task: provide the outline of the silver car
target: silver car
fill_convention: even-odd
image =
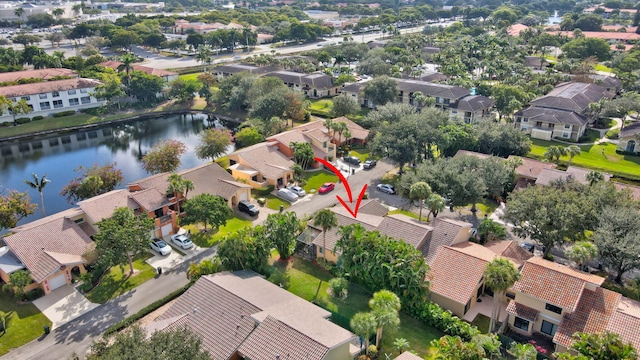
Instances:
[[[301,198],[305,196],[306,194],[305,190],[299,186],[288,186],[290,187],[286,188]]]
[[[280,197],[290,202],[294,202],[298,199],[298,195],[297,195],[293,192],[291,190],[284,188],[280,188],[282,189],[278,189],[277,194]]]
[[[175,234],[171,236],[171,238],[172,242],[177,246],[183,249],[190,249],[194,246],[192,242],[186,235],[182,234]]]

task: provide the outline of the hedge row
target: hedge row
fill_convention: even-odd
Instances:
[[[60,113],[55,113],[54,112],[53,117],[64,117],[72,115],[73,115],[77,112],[74,110],[69,110],[68,111],[58,112]]]
[[[476,326],[470,324],[453,315],[450,311],[444,309],[436,303],[429,302],[427,303],[423,303],[418,309],[410,309],[409,311],[413,316],[431,326],[441,331],[447,335],[458,336],[465,341],[470,341],[473,336],[480,333]]]

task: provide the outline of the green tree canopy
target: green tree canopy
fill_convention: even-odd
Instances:
[[[333,105],[332,110],[332,116],[337,117],[352,115],[358,113],[360,109],[360,105],[356,101],[355,99],[345,94],[342,94],[333,98],[332,101]]]
[[[33,213],[38,205],[31,203],[29,196],[26,193],[10,190],[0,193],[0,229],[14,228],[21,219]]]
[[[61,193],[69,203],[74,204],[79,201],[93,197],[113,190],[123,182],[124,178],[121,170],[116,168],[117,163],[102,165],[94,164],[91,168],[87,168],[80,166],[73,171],[81,173],[81,175],[72,180],[66,185],[62,189]]]
[[[521,275],[518,269],[511,260],[504,258],[497,258],[488,263],[484,271],[483,278],[484,276],[485,286],[489,287],[494,293],[494,301],[489,329],[489,333],[495,331],[495,324],[500,315],[500,303],[505,292],[511,287],[520,279]]]
[[[635,360],[639,356],[637,350],[629,343],[622,340],[618,334],[613,333],[607,332],[596,334],[585,333],[579,332],[574,334],[574,341],[571,347],[572,350],[578,353],[577,357],[568,353],[560,353],[557,359],[564,360]]]
[[[363,91],[364,96],[373,104],[376,106],[381,106],[394,101],[398,93],[396,81],[388,76],[379,76],[368,82]]]
[[[211,128],[209,129],[205,129],[200,135],[200,142],[196,149],[196,155],[201,159],[206,159],[210,158],[213,159],[224,154],[231,143],[231,134],[229,130],[223,129]]]
[[[174,172],[180,165],[180,158],[186,151],[186,145],[180,141],[174,140],[162,140],[155,145],[142,159],[143,167],[148,173],[155,174],[166,172]]]
[[[270,244],[264,240],[264,229],[261,225],[250,229],[243,229],[234,234],[228,236],[223,239],[219,245],[217,255],[220,259],[225,269],[232,271],[250,269],[260,273],[263,272],[270,255]]]
[[[299,221],[295,213],[296,212],[284,212],[282,213],[269,214],[264,224],[265,235],[268,242],[274,246],[278,252],[282,261],[288,259],[294,254],[296,243],[297,243],[296,238],[299,232]]]
[[[629,206],[623,206],[621,207],[605,207],[600,217],[599,225],[595,231],[593,237],[593,242],[597,247],[600,254],[601,261],[610,269],[616,272],[616,281],[620,282],[624,273],[631,270],[640,268],[640,244],[638,240],[640,237],[640,220],[637,209]]]
[[[207,231],[207,227],[210,223],[215,229],[224,226],[233,213],[224,199],[219,196],[206,193],[202,193],[186,201],[183,207],[186,216],[182,219],[186,224],[201,223],[204,225],[204,230]]]

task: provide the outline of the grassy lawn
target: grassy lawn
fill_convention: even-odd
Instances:
[[[315,302],[324,308],[337,313],[343,317],[350,318],[356,313],[369,310],[368,304],[371,294],[360,286],[352,283],[349,286],[347,298],[343,300],[337,299],[330,295],[328,291],[328,281],[332,278],[330,274],[309,261],[295,257],[293,261],[286,264],[275,261],[277,254],[271,258],[271,263],[282,271],[286,267],[289,278],[288,290],[306,300]],[[402,313],[400,317],[401,323],[398,328],[389,328],[384,330],[381,345],[383,351],[389,354],[393,353],[393,341],[397,338],[404,338],[409,341],[410,349],[417,352],[421,356],[427,356],[429,352],[429,342],[433,339],[443,336],[444,334],[429,326]]]
[[[353,149],[355,150],[350,150],[349,155],[350,156],[354,156],[358,157],[361,161],[362,162],[367,161],[365,160],[369,159],[369,150],[367,149]]]
[[[594,66],[594,70],[598,71],[611,72],[612,72],[612,69],[602,64],[597,64]]]
[[[202,72],[198,72],[198,73],[185,74],[179,75],[179,78],[184,80],[186,81],[193,80],[197,80],[197,77],[202,74]]]
[[[633,179],[640,179],[640,157],[631,155],[616,154],[616,144],[603,143],[595,145],[578,145],[582,151],[581,154],[574,157],[572,163],[577,166],[610,173],[616,175]],[[547,147],[553,145],[565,145],[557,142],[532,139],[532,145],[531,150],[528,156],[533,158],[542,159]],[[567,164],[569,160],[568,156],[560,157],[561,163]]]
[[[409,217],[416,219],[420,218],[419,217],[419,214],[407,210],[401,209],[397,209],[392,211],[391,212],[390,210],[389,215],[396,214],[402,214]],[[428,210],[427,208],[423,208],[422,220],[426,222],[426,215],[428,214]]]
[[[477,218],[482,218],[485,214],[488,216],[492,213],[497,209],[499,205],[495,200],[491,199],[483,198],[480,202],[476,204],[476,209],[478,210],[476,214]],[[469,208],[471,208],[471,205],[469,205]]]
[[[275,210],[279,210],[280,206],[282,205],[285,209],[291,206],[291,203],[271,194],[265,195],[258,195],[253,189],[252,192],[252,197],[256,199],[261,198],[267,199],[266,200],[265,206],[270,209]]]
[[[109,273],[104,275],[99,285],[90,291],[86,297],[92,302],[102,304],[109,300],[121,295],[154,277],[157,271],[144,261],[152,256],[149,254],[134,261],[134,267],[137,271],[132,277],[128,276],[129,272],[129,264],[124,265],[124,274],[121,270],[121,266],[116,266],[110,269]]]
[[[485,315],[479,313],[471,324],[476,326],[480,331],[480,332],[484,334],[489,332],[488,331],[490,323],[490,318]]]
[[[30,303],[24,304],[18,304],[13,297],[5,293],[0,293],[0,316],[4,319],[7,329],[6,333],[0,335],[0,356],[4,355],[14,348],[19,347],[37,338],[43,334],[43,325],[51,326],[53,324],[37,308],[36,306]]]
[[[310,107],[309,105],[309,110],[315,115],[329,117],[330,118],[333,106],[333,102],[329,99],[319,99],[317,100],[311,100]]]
[[[182,227],[191,232],[190,239],[197,245],[204,248],[212,247],[218,243],[225,236],[235,233],[244,228],[251,226],[251,221],[234,216],[233,216],[227,220],[227,223],[216,231],[212,231],[209,226],[209,231],[205,232],[200,231],[202,228],[192,224],[183,226]]]
[[[305,174],[304,178],[306,182],[304,188],[307,193],[315,193],[319,187],[323,184],[327,182],[338,182],[338,178],[335,174],[324,171],[309,172]]]

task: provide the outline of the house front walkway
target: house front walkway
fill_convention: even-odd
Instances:
[[[76,289],[74,285],[67,285],[53,291],[49,294],[33,301],[33,304],[48,318],[52,321],[52,330],[69,322],[94,309],[100,305],[91,302]]]
[[[480,298],[482,302],[476,302],[472,308],[464,315],[463,320],[468,322],[472,322],[478,314],[482,314],[490,318],[491,316],[493,305],[493,297],[488,296],[483,294]],[[500,306],[500,313],[499,322],[504,322],[508,315],[506,311],[507,304],[501,301]]]

